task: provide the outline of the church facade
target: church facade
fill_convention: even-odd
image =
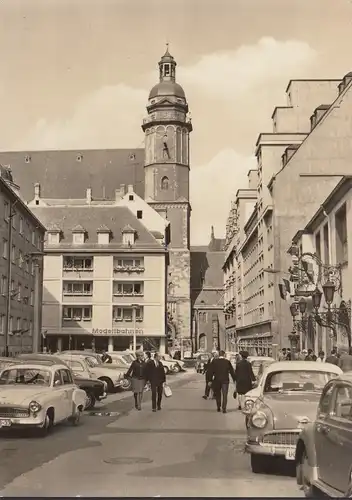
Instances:
[[[150,91],[147,106],[147,115],[142,124],[145,137],[145,148],[136,149],[5,152],[0,153],[0,163],[11,168],[14,179],[20,187],[22,198],[29,203],[35,213],[35,185],[40,186],[40,196],[48,204],[65,205],[86,198],[88,190],[92,200],[99,200],[100,204],[108,204],[116,199],[116,191],[132,186],[135,193],[167,221],[167,261],[165,283],[166,309],[165,335],[179,347],[181,339],[186,339],[185,348],[189,350],[192,343],[194,349],[204,345],[205,330],[209,331],[208,349],[212,346],[225,346],[222,306],[222,273],[218,265],[223,255],[223,240],[216,240],[213,233],[208,247],[190,247],[191,221],[190,184],[190,136],[192,129],[185,92],[176,80],[176,62],[167,49],[159,62],[159,81]],[[215,312],[218,328],[215,341],[214,327],[198,328],[199,311],[210,307],[209,324],[214,325]],[[205,272],[212,276],[209,292],[201,294],[203,287],[207,287]],[[201,295],[207,299],[200,304],[196,303]],[[201,343],[198,335],[204,336]],[[214,252],[220,257],[214,259]],[[202,260],[196,256],[202,255]]]

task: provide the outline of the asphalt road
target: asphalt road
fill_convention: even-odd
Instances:
[[[235,401],[231,398],[227,414],[217,413],[214,401],[201,399],[204,388],[204,378],[192,372],[170,377],[173,394],[172,398],[164,399],[162,411],[155,413],[151,411],[150,393],[146,394],[142,412],[135,411],[130,394],[111,396],[100,408],[97,415],[85,415],[79,427],[73,427],[68,424],[58,425],[48,437],[40,438],[23,435],[0,436],[0,488],[2,496],[243,496],[267,496],[302,497],[289,470],[284,470],[280,467],[270,475],[256,475],[251,472],[248,457],[244,452],[245,431],[243,415],[237,410]],[[117,412],[108,417],[105,412]]]

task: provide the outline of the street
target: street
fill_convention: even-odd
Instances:
[[[57,426],[47,438],[12,435],[2,436],[0,442],[0,487],[2,496],[195,496],[270,496],[299,497],[304,496],[296,485],[295,478],[286,471],[270,475],[256,475],[251,472],[248,455],[244,454],[245,431],[243,415],[236,409],[236,403],[230,396],[228,414],[217,413],[214,401],[202,399],[205,378],[190,371],[168,379],[173,391],[173,398],[163,399],[163,411],[155,413],[151,412],[150,392],[146,393],[142,411],[138,412],[133,407],[131,394],[114,396],[101,406],[94,416],[87,413],[78,427],[73,427],[68,424]],[[106,412],[117,412],[107,417]]]

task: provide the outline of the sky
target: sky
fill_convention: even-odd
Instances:
[[[146,116],[146,107],[149,90],[158,80],[157,64],[168,41],[170,51],[177,61],[177,81],[183,86],[189,103],[194,129],[191,136],[191,244],[207,244],[210,236],[210,226],[214,224],[216,237],[223,237],[230,205],[238,188],[247,188],[247,171],[255,166],[254,147],[259,133],[272,131],[271,116],[275,105],[286,105],[285,89],[290,79],[309,78],[341,78],[352,69],[351,51],[352,1],[345,0],[66,0],[2,0],[0,4],[0,150],[115,148],[143,147],[142,119]]]

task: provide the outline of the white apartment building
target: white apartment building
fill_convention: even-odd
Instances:
[[[130,185],[126,193],[123,185],[116,193],[116,199],[110,201],[95,199],[91,189],[87,190],[86,200],[54,200],[40,198],[40,185],[35,185],[35,199],[29,204],[39,219],[47,224],[44,265],[43,322],[42,326],[46,348],[52,351],[70,349],[94,348],[98,350],[119,350],[133,347],[134,332],[137,338],[137,347],[165,351],[166,321],[166,277],[167,255],[165,233],[168,222],[135,193]]]

